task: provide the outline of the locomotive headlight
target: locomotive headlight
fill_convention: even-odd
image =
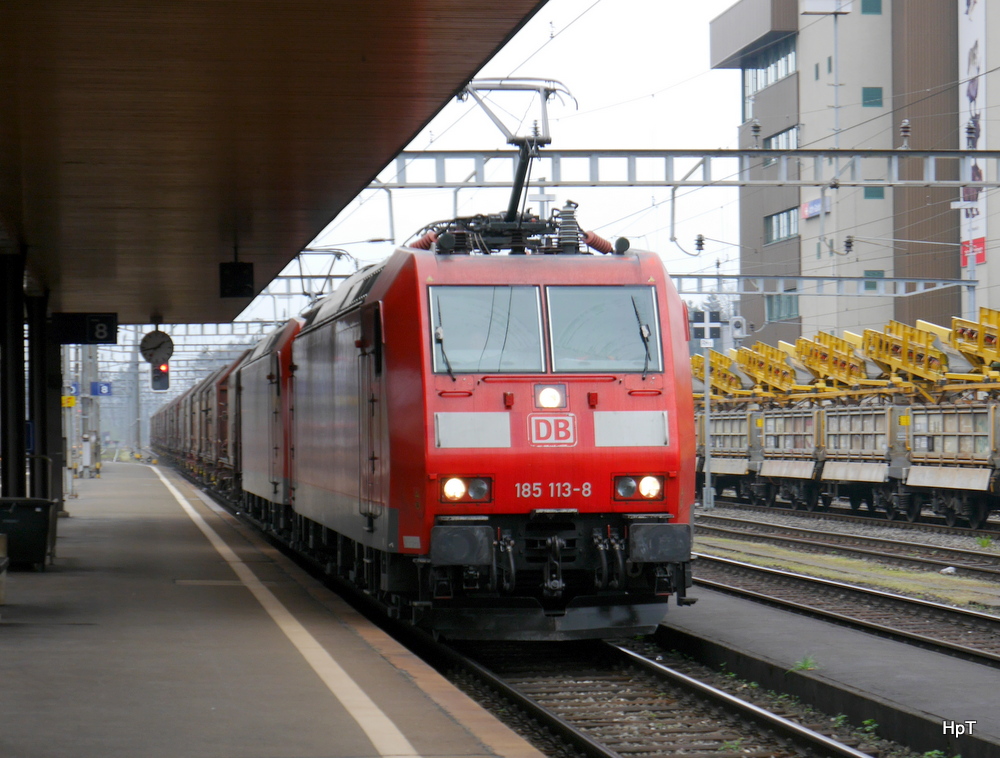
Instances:
[[[448,477],[443,479],[440,492],[442,501],[456,503],[482,503],[491,501],[492,479],[488,477]]]
[[[560,384],[558,385],[536,385],[534,391],[536,407],[549,409],[566,407],[566,396],[565,385]]]
[[[469,479],[467,490],[469,499],[474,500],[484,500],[488,498],[489,494],[489,484],[487,480],[480,478]]]
[[[654,499],[659,497],[662,491],[662,484],[658,477],[651,476],[645,476],[639,481],[638,490],[641,496],[648,499]]]
[[[624,477],[617,477],[615,484],[615,491],[620,498],[632,498],[637,490],[637,484],[634,478],[626,476]]]
[[[445,497],[450,500],[455,501],[462,499],[466,495],[467,489],[466,484],[461,478],[450,478],[443,484],[443,493]]]
[[[614,487],[615,499],[622,500],[657,500],[663,498],[663,477],[652,475],[618,476],[614,478]]]

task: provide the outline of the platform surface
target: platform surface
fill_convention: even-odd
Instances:
[[[80,497],[67,502],[68,518],[59,520],[56,560],[45,572],[12,571],[8,576],[6,605],[0,606],[0,757],[18,758],[365,758],[369,755],[540,758],[539,753],[334,595],[228,515],[210,506],[195,489],[164,468],[126,462],[106,466],[101,479],[77,481]]]
[[[808,674],[866,694],[873,700],[890,703],[942,723],[975,721],[974,736],[996,744],[1000,756],[1000,670],[865,633],[697,586],[688,591],[689,595],[700,599],[696,605],[680,608],[672,606],[664,622],[667,632],[673,628],[777,665],[784,672],[810,656],[818,667]]]

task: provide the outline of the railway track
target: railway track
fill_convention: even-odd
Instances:
[[[789,504],[780,504],[772,506],[749,504],[734,498],[716,496],[716,503],[730,508],[749,512],[772,513],[797,516],[811,521],[822,520],[832,520],[869,525],[889,526],[903,530],[913,530],[941,534],[959,535],[977,537],[987,537],[996,542],[1000,542],[1000,523],[994,520],[988,521],[981,529],[975,529],[965,526],[948,526],[941,517],[923,515],[920,521],[888,520],[883,512],[877,512],[864,515],[851,509],[832,506],[828,509],[812,511],[798,511]]]
[[[313,565],[286,551],[289,556],[339,592],[400,640],[552,758],[627,758],[683,755],[687,758],[758,758],[808,755],[858,758],[875,754],[858,749],[865,744],[849,724],[808,708],[792,707],[784,696],[759,694],[773,711],[752,704],[700,680],[720,678],[690,660],[676,660],[672,670],[651,659],[665,650],[650,639],[634,640],[622,647],[602,642],[536,644],[532,645],[467,643],[468,651],[448,647],[418,629],[388,620],[367,596],[343,582],[333,582]],[[734,681],[726,679],[721,686],[733,688]],[[864,741],[878,739],[865,730]],[[877,744],[882,747],[893,744],[880,739]],[[233,515],[245,520],[237,508]],[[271,543],[285,551],[280,542]]]
[[[698,553],[694,568],[695,584],[835,622],[986,665],[1000,668],[1000,616],[953,607],[842,583],[757,566]]]
[[[802,551],[832,553],[937,571],[951,567],[959,574],[997,580],[1000,576],[1000,554],[994,553],[936,546],[927,544],[794,527],[712,514],[702,513],[696,518],[698,536],[717,536],[782,546]]]
[[[805,754],[857,758],[868,755],[849,745],[746,702],[622,646],[598,642],[531,645],[504,643],[448,648],[450,661],[531,715],[577,752],[596,758],[620,758],[624,756],[699,756],[716,758],[777,757]]]

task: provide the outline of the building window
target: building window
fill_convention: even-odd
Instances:
[[[881,15],[882,11],[882,0],[861,0],[861,13],[864,15]]]
[[[743,121],[749,121],[753,116],[753,94],[786,77],[796,71],[795,42],[794,36],[789,36],[746,58],[743,64],[743,94],[744,106]]]
[[[833,60],[832,56],[828,56],[827,61],[827,73],[832,73],[833,65]]]
[[[867,279],[880,279],[884,278],[884,270],[864,270],[864,277]],[[874,281],[865,282],[864,289],[867,291],[876,291],[878,288],[878,283]]]
[[[819,81],[820,75],[820,70],[819,63],[815,64],[814,74],[814,78]]]
[[[798,143],[797,139],[798,133],[797,127],[793,127],[765,138],[762,146],[764,150],[792,150],[798,148]],[[774,164],[777,160],[772,157],[764,157],[762,166],[768,166]]]
[[[764,217],[765,229],[764,240],[765,244],[771,243],[790,238],[798,234],[798,209],[794,208]]]
[[[781,295],[765,295],[766,319],[769,322],[781,321],[799,317],[798,302],[798,295],[785,294]]]
[[[862,107],[883,107],[882,87],[862,87]]]
[[[864,199],[885,199],[885,187],[864,187]]]

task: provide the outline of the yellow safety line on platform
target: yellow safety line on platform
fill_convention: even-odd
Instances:
[[[395,725],[321,645],[242,561],[162,473],[156,467],[150,467],[192,520],[272,618],[365,733],[381,756],[386,758],[407,757],[419,758],[419,754]]]

